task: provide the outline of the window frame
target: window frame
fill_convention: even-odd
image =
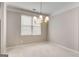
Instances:
[[[28,15],[24,14],[21,14],[20,17],[20,26],[21,24],[20,31],[20,35],[23,36],[41,36],[42,34],[41,23],[40,26],[34,26],[33,23],[33,19],[32,21],[33,17],[33,16]],[[32,17],[31,21],[31,25],[23,25],[21,23],[22,18],[21,20],[22,15],[28,16]],[[30,26],[31,28],[31,34],[29,35],[22,35],[22,26],[27,26],[25,27],[29,26],[28,27]],[[40,27],[40,34],[33,35],[33,27]]]

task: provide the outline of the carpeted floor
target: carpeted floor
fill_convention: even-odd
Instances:
[[[33,44],[30,44],[29,46],[29,44],[17,46],[17,47],[8,48],[8,51],[7,52],[9,57],[78,57],[79,55],[79,54],[76,54],[72,52],[65,49],[59,47],[55,45],[51,45],[50,43],[37,43]]]

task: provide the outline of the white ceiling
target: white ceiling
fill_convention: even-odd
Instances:
[[[42,13],[48,14],[52,14],[57,12],[65,8],[70,7],[75,4],[79,4],[79,3],[75,2],[43,2],[42,5]],[[32,9],[36,9],[37,12],[41,11],[40,10],[40,2],[8,2],[7,5],[18,7],[24,9],[31,10],[32,12]]]

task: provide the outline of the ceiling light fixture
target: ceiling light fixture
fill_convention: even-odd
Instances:
[[[42,0],[40,3],[40,14],[37,18],[37,16],[33,16],[33,19],[35,23],[43,23],[43,22],[47,23],[49,21],[49,17],[44,15],[42,15]],[[34,13],[36,10],[37,9],[33,9]],[[44,17],[45,17],[45,18],[44,19]]]

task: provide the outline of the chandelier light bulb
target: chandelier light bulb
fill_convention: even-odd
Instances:
[[[43,16],[41,15],[39,15],[39,19],[42,20],[43,20]]]
[[[37,20],[37,17],[35,16],[34,15],[33,20],[36,24]]]
[[[49,21],[49,17],[47,15],[45,18],[45,22],[44,20],[45,23]]]
[[[34,15],[33,20],[36,20],[38,18],[35,16]]]

